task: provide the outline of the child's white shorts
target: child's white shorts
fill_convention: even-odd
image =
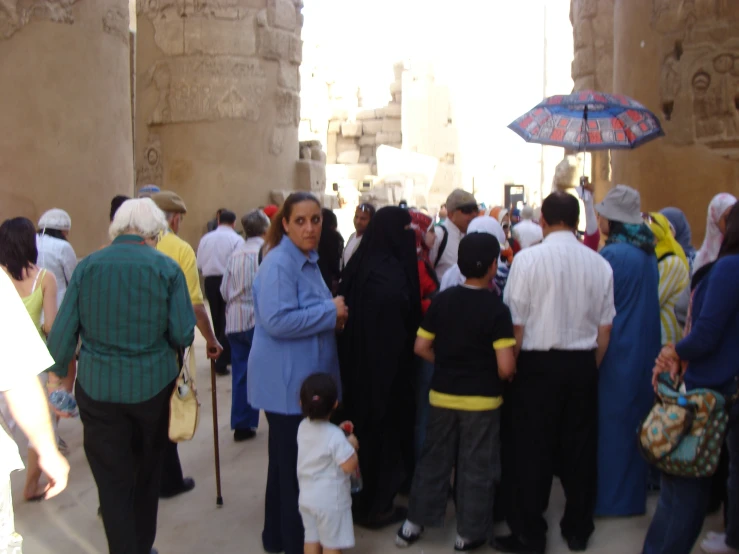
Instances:
[[[299,510],[301,514],[305,531],[305,543],[320,543],[322,547],[337,550],[353,548],[355,544],[353,522],[351,508],[344,509],[320,508],[312,508],[300,505]]]

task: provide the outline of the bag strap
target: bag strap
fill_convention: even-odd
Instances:
[[[182,364],[180,372],[180,376],[183,380],[184,383],[192,385],[195,381],[194,376],[194,371],[191,371],[191,367],[195,368],[194,350],[192,346],[189,346],[185,352],[182,358]]]
[[[445,226],[441,225],[442,224],[438,224],[434,226],[440,228],[441,228],[444,236],[443,237],[435,260],[433,266],[435,268],[437,267],[446,248],[448,243],[449,233]]]

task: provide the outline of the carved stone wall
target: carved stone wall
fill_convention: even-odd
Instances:
[[[300,122],[300,89],[299,66],[302,58],[301,32],[303,21],[301,0],[138,0],[136,139],[137,187],[152,182],[164,188],[178,191],[190,210],[181,235],[195,245],[206,223],[219,207],[228,207],[238,214],[268,202],[270,189],[294,189],[298,178],[298,126]]]
[[[2,88],[0,107],[0,173],[0,220],[14,216],[25,216],[35,221],[48,208],[59,207],[69,212],[73,222],[70,240],[79,256],[85,256],[107,241],[109,200],[116,194],[133,194],[133,173],[127,0],[0,0],[0,81]]]
[[[706,208],[713,194],[724,191],[739,194],[739,163],[728,158],[737,147],[737,113],[735,103],[738,71],[732,63],[739,57],[737,19],[738,3],[728,0],[618,0],[614,10],[614,90],[637,99],[661,118],[667,136],[630,151],[613,151],[612,156],[613,183],[627,183],[640,190],[644,210],[655,210],[671,205],[684,209],[692,224],[694,241],[699,245],[704,233]]]
[[[717,153],[739,161],[739,2],[725,0],[671,0],[654,0],[652,23],[660,38],[660,101],[668,143],[676,145],[704,145]]]

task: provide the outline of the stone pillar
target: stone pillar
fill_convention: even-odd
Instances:
[[[69,211],[73,224],[70,240],[80,257],[100,247],[107,239],[109,200],[116,194],[133,194],[133,174],[131,116],[129,77],[128,0],[3,0],[0,4],[0,82],[3,86],[0,111],[0,219],[24,215],[36,223],[41,213],[54,206]]]
[[[672,205],[683,209],[691,222],[695,242],[699,244],[703,237],[707,205],[713,195],[724,190],[739,195],[739,102],[737,95],[739,83],[739,3],[724,1],[668,0],[621,0],[615,4],[614,21],[615,50],[614,63],[614,90],[632,97],[644,104],[661,118],[667,136],[632,151],[614,151],[612,155],[613,182],[627,184],[641,190],[643,210],[655,210]]]
[[[574,47],[575,51],[572,66],[572,77],[576,91],[589,89],[604,92],[613,92],[613,71],[614,37],[613,32],[614,0],[571,0],[570,17],[573,27]],[[591,153],[591,178],[597,199],[602,198],[611,187],[610,158],[610,151],[598,151]]]
[[[240,215],[253,208],[268,203],[271,189],[294,189],[298,156],[298,126],[300,121],[299,70],[302,54],[302,0],[139,0],[137,11],[136,186],[152,183],[182,195],[189,211],[180,235],[196,246],[208,220],[219,207],[229,208]]]

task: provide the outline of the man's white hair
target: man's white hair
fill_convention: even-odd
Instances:
[[[112,240],[123,234],[135,234],[147,238],[154,238],[169,228],[164,212],[149,198],[140,198],[125,201],[117,211],[109,228],[109,235]]]

